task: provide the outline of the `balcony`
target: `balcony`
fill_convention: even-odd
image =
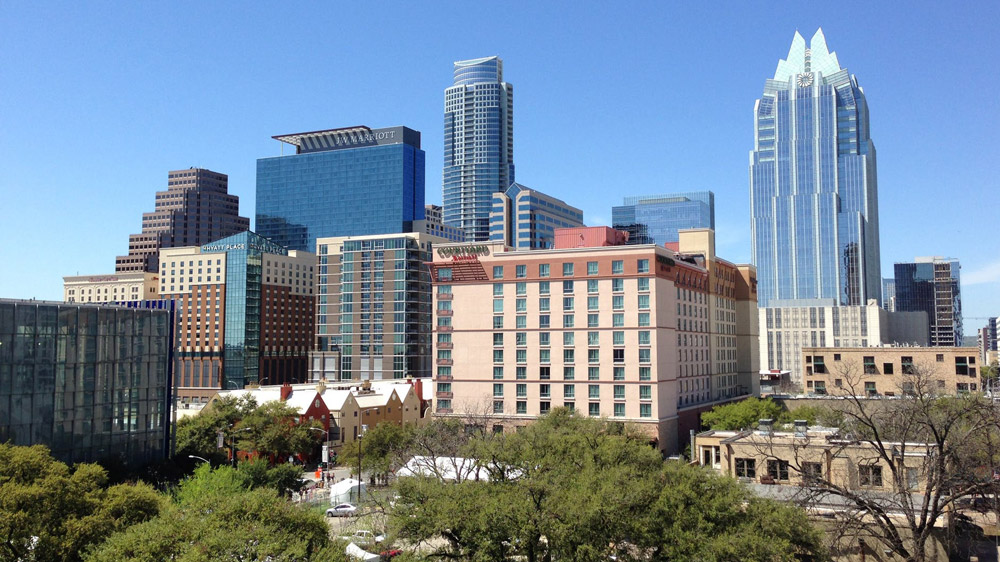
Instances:
[[[449,366],[453,365],[453,359],[437,359],[437,364],[440,365],[445,366]]]
[[[454,311],[452,310],[438,310],[437,312],[439,316],[444,316],[448,317],[453,316]]]
[[[437,326],[436,329],[439,332],[444,333],[448,333],[453,332],[453,326]]]
[[[453,349],[454,344],[451,342],[440,342],[438,343],[437,344],[437,348],[440,349]]]
[[[441,399],[452,399],[454,393],[452,392],[437,392],[436,394],[436,398]]]
[[[444,375],[438,374],[433,377],[434,380],[442,382],[448,382],[453,381],[453,376],[451,375]]]
[[[453,300],[453,294],[449,293],[439,293],[435,296],[437,296],[438,300],[445,301],[449,301]]]

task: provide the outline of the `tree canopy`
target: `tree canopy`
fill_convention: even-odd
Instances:
[[[460,451],[480,464],[489,476],[454,482],[430,476],[400,478],[395,485],[396,507],[390,514],[389,526],[399,537],[412,541],[442,540],[432,559],[503,560],[521,556],[529,562],[557,559],[588,561],[615,558],[619,560],[816,560],[826,558],[819,532],[812,527],[801,510],[757,498],[733,480],[681,463],[663,462],[658,451],[648,446],[648,437],[625,425],[582,417],[560,408],[514,433],[480,435],[469,438]]]
[[[729,430],[748,429],[756,427],[760,419],[769,419],[776,420],[783,414],[783,407],[769,398],[761,399],[753,397],[743,400],[729,403],[718,406],[709,411],[702,414],[701,419],[703,426],[717,430]]]
[[[321,423],[314,421],[297,421],[298,415],[295,409],[282,402],[270,402],[258,405],[251,396],[239,398],[225,397],[215,401],[198,415],[182,419],[177,426],[177,456],[194,455],[205,458],[216,464],[221,464],[228,459],[228,448],[234,446],[236,450],[256,452],[263,456],[283,460],[290,455],[307,454],[325,438]],[[224,448],[218,448],[218,434],[221,430],[224,437]]]
[[[0,560],[25,561],[76,561],[87,548],[99,543],[115,532],[155,517],[166,503],[163,497],[151,487],[143,483],[107,486],[107,473],[97,464],[80,464],[72,468],[52,458],[45,446],[19,447],[0,443]]]
[[[182,483],[175,494],[176,502],[168,505],[158,516],[113,535],[85,558],[89,562],[184,560],[257,560],[315,562],[343,559],[343,554],[330,542],[328,526],[320,514],[282,499],[273,489],[265,487],[249,489],[244,475],[228,466],[214,469],[203,463],[191,478]]]

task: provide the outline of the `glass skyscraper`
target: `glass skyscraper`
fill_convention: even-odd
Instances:
[[[834,299],[838,305],[865,305],[868,299],[880,299],[881,286],[875,146],[869,136],[869,116],[866,100],[855,76],[840,66],[836,53],[829,52],[822,30],[818,30],[807,47],[804,38],[796,32],[787,59],[779,61],[774,77],[766,81],[763,94],[755,103],[755,146],[750,155],[752,254],[757,270],[759,306],[764,307],[776,299]]]
[[[347,128],[276,136],[272,138],[296,147],[296,154],[261,159],[257,160],[256,229],[258,234],[288,249],[314,252],[318,237],[398,233],[412,231],[413,222],[424,218],[424,177],[425,155],[420,146],[420,133],[405,127],[376,129],[361,126]]]
[[[505,191],[514,181],[513,144],[513,86],[503,81],[503,62],[498,56],[454,62],[454,85],[445,90],[443,194],[443,219],[445,224],[459,228],[464,232],[466,241],[484,241],[489,239],[489,221],[493,193]]]
[[[628,245],[676,243],[679,241],[679,230],[694,228],[715,228],[714,201],[714,193],[709,191],[661,195],[637,196],[624,197],[624,205],[612,207],[612,227],[629,233]]]
[[[894,265],[896,300],[896,311],[925,311],[928,317],[930,346],[963,346],[963,330],[960,285],[960,265],[957,259],[937,257],[923,257],[907,263],[898,263]]]

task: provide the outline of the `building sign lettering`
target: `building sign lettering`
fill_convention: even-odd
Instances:
[[[443,247],[437,249],[438,256],[442,258],[451,258],[474,259],[480,256],[490,256],[490,251],[489,246],[483,245],[476,245],[474,246],[461,246]]]

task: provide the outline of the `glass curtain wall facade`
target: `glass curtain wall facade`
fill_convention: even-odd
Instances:
[[[250,383],[258,383],[260,362],[262,258],[263,254],[289,255],[286,249],[252,232],[246,232],[202,246],[202,253],[223,251],[226,255],[224,339],[223,362],[223,389],[239,389]]]
[[[424,218],[424,182],[425,154],[420,148],[420,133],[404,127],[373,129],[366,126],[277,136],[277,140],[296,147],[296,154],[257,159],[256,228],[258,234],[290,250],[314,251],[317,238],[322,237],[409,232],[413,230],[413,222]]]
[[[787,59],[779,61],[774,77],[766,81],[763,95],[755,104],[755,145],[750,157],[751,217],[753,261],[757,268],[760,306],[765,307],[775,299],[834,299],[839,305],[862,306],[870,299],[880,300],[881,287],[875,146],[869,136],[869,115],[866,99],[854,75],[840,67],[836,54],[829,52],[821,29],[812,38],[808,49],[802,36],[796,32]]]
[[[709,191],[675,194],[625,197],[622,206],[612,206],[612,218],[613,228],[629,232],[628,245],[676,243],[679,239],[679,230],[695,228],[715,228],[714,201],[714,193]]]
[[[140,465],[165,458],[169,451],[169,416],[172,384],[171,355],[174,313],[168,303],[131,303],[134,308],[31,301],[0,300],[0,441],[20,445],[46,444],[55,458],[68,463],[100,461]]]
[[[930,346],[963,346],[963,333],[960,286],[960,265],[958,260],[938,257],[932,258],[920,258],[910,263],[898,263],[894,265],[897,311],[925,311],[928,317]]]
[[[320,351],[340,350],[341,359],[340,379],[345,380],[365,380],[389,378],[426,377],[431,376],[431,282],[425,263],[431,261],[432,244],[447,242],[442,238],[421,233],[408,233],[373,237],[323,238],[318,243],[319,272],[317,290],[317,344]]]
[[[560,200],[514,182],[505,192],[493,194],[493,204],[490,216],[490,241],[499,241],[518,249],[549,249],[554,247],[556,228],[584,227],[582,210],[571,206]]]
[[[503,81],[503,62],[498,56],[454,62],[454,84],[445,90],[443,192],[443,219],[445,224],[462,229],[466,241],[486,241],[490,235],[490,216],[493,194],[507,189],[515,181],[513,155],[513,86]]]

